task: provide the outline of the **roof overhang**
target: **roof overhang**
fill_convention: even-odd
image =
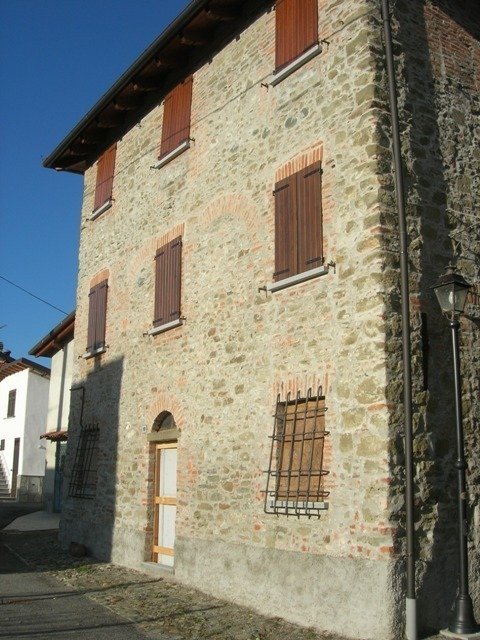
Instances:
[[[273,4],[275,0],[192,0],[185,9],[126,71],[43,162],[44,167],[81,174],[108,148],[162,100],[165,95],[185,77],[192,73],[208,60],[258,15]]]
[[[65,343],[74,338],[75,311],[73,311],[57,325],[33,347],[29,352],[29,354],[37,357],[51,357],[62,348]]]
[[[27,369],[29,369],[38,374],[45,377],[50,377],[50,369],[25,358],[20,358],[11,362],[0,364],[0,381],[11,375]]]
[[[64,441],[68,440],[68,429],[63,429],[65,430],[51,431],[47,432],[40,435],[40,439],[46,439],[53,442]]]

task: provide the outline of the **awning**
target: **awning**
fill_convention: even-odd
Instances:
[[[62,441],[66,441],[68,436],[68,430],[64,429],[66,430],[50,431],[40,435],[40,439],[44,438],[53,442]]]

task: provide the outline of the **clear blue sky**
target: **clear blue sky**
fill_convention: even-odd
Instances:
[[[0,7],[0,275],[28,290],[66,312],[73,310],[75,303],[79,223],[83,177],[68,173],[59,173],[42,167],[42,158],[48,155],[122,73],[187,5],[189,0],[2,0]],[[28,356],[28,351],[65,316],[0,279],[0,339],[15,358]],[[48,360],[38,359],[48,365]]]

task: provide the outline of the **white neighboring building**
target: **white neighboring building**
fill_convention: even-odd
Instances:
[[[45,449],[38,440],[45,429],[47,414],[50,369],[23,358],[12,360],[7,353],[2,352],[0,363],[0,462],[8,490],[11,496],[20,501],[41,501],[42,497],[45,468]]]
[[[43,494],[45,509],[50,512],[60,513],[62,503],[63,481],[63,471],[66,453],[70,404],[70,394],[74,346],[74,336],[75,310],[44,337],[29,351],[29,355],[51,358],[51,372],[48,402],[48,413],[45,433],[40,436],[46,447],[46,465],[43,489]]]

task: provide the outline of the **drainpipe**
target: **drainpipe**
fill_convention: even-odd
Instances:
[[[402,340],[404,390],[403,396],[404,402],[405,474],[406,546],[406,636],[408,640],[418,640],[416,596],[415,589],[414,521],[414,475],[413,452],[411,358],[410,347],[410,321],[408,267],[408,251],[403,176],[399,130],[397,96],[394,67],[391,30],[388,0],[381,0],[381,7],[385,40],[385,50],[388,78],[391,119],[395,185],[399,229],[401,296]]]

